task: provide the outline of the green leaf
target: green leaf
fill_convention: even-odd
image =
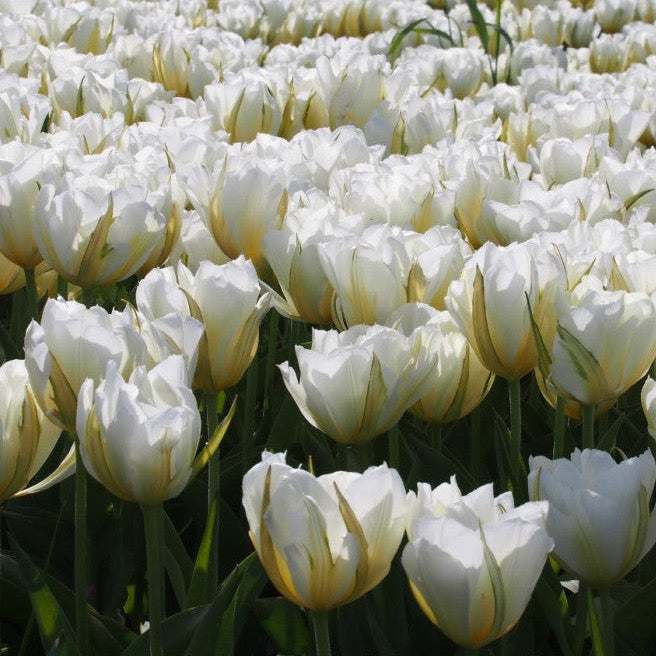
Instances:
[[[486,23],[477,5],[476,0],[465,0],[470,12],[471,18],[484,50],[486,54],[489,54],[489,36]]]
[[[169,617],[162,622],[162,633],[164,649],[164,656],[183,656],[188,645],[192,640],[208,609],[206,605],[184,610]],[[150,656],[150,637],[147,631],[124,651],[121,656]]]
[[[411,31],[419,34],[429,34],[437,36],[446,40],[452,46],[455,44],[451,36],[447,33],[432,26],[430,22],[425,17],[409,23],[396,33],[388,49],[387,55],[388,59],[396,57],[400,50],[404,39]],[[427,28],[418,28],[419,25],[425,22],[429,27]]]
[[[10,534],[9,536],[10,545],[16,556],[17,563],[25,586],[28,592],[39,629],[43,646],[47,652],[53,651],[62,656],[81,656],[76,645],[75,634],[72,627],[59,604],[47,584],[40,570],[36,567]]]
[[[604,451],[611,452],[614,447],[621,428],[624,422],[623,415],[620,415],[606,431],[601,437],[597,448]]]
[[[260,624],[268,634],[274,640],[279,651],[284,654],[301,655],[307,651],[311,643],[309,626],[305,615],[300,608],[283,597],[275,598],[259,599],[255,601],[253,610]]]
[[[214,528],[217,521],[217,512],[218,504],[215,498],[211,505],[203,535],[199,548],[184,603],[184,608],[190,608],[202,604],[209,603],[210,592],[208,589],[208,578],[209,564],[213,546],[213,537],[215,533]]]
[[[593,594],[590,590],[586,588],[587,599],[588,603],[588,612],[593,649],[596,656],[605,656],[604,651],[604,644],[599,615]]]
[[[614,622],[615,632],[628,642],[636,647],[640,645],[653,645],[656,640],[656,623],[652,621],[647,621],[646,618],[651,617],[656,606],[656,576],[653,579],[623,603],[614,615]]]
[[[571,650],[565,632],[564,620],[567,612],[567,603],[566,596],[555,575],[548,562],[542,575],[538,581],[533,593],[533,597],[541,610],[543,615],[557,639],[561,652],[563,656],[570,656]],[[551,576],[560,590],[557,592],[552,585],[546,582],[545,577]]]
[[[185,605],[186,594],[189,589],[194,566],[174,525],[167,513],[163,513],[164,517],[164,559],[165,567],[167,572],[177,600],[180,607]]]
[[[205,616],[199,625],[191,642],[185,652],[185,656],[226,656],[234,653],[236,643],[252,610],[254,602],[259,596],[267,581],[267,577],[255,552],[240,562],[224,580]]]

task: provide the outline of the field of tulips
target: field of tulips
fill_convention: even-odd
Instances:
[[[656,0],[0,0],[0,656],[407,656],[653,656],[656,652],[656,157]]]

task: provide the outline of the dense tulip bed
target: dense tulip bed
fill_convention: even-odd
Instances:
[[[302,654],[355,656],[444,654],[650,656],[656,646],[656,509],[656,318],[656,0],[388,0],[80,0],[0,0],[0,561],[0,654],[171,656]]]

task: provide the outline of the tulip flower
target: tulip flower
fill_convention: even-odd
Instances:
[[[468,649],[476,649],[504,635],[514,627],[527,605],[553,544],[544,527],[544,516],[547,512],[547,504],[527,503],[514,509],[511,492],[494,499],[491,483],[458,500],[459,491],[453,480],[449,489],[437,496],[442,496],[445,503],[433,504],[438,513],[421,512],[414,521],[410,535],[410,541],[403,550],[402,561],[414,595],[427,617],[454,642]]]
[[[161,322],[172,313],[190,315],[205,326],[205,333],[200,339],[198,361],[193,386],[205,392],[216,392],[233,386],[241,379],[256,353],[259,340],[259,326],[270,305],[270,293],[261,294],[261,289],[253,264],[242,256],[223,265],[215,265],[208,261],[202,262],[194,276],[181,262],[176,268],[155,269],[138,284],[136,295],[138,308],[150,321]]]
[[[560,393],[588,405],[602,404],[617,398],[645,375],[656,356],[656,309],[652,301],[644,292],[604,291],[595,281],[588,278],[584,283],[579,285],[569,297],[561,297],[557,313],[558,322],[557,333],[553,341],[550,381]]]
[[[300,380],[287,361],[279,365],[286,386],[304,417],[314,426],[340,443],[351,444],[366,442],[386,431],[398,422],[404,412],[421,398],[429,389],[431,371],[435,364],[435,354],[427,352],[422,346],[421,334],[416,330],[409,338],[391,328],[359,325],[344,332],[313,330],[311,349],[296,345],[296,354],[300,370]]]
[[[74,432],[78,392],[85,379],[90,378],[97,382],[103,377],[108,360],[114,361],[123,373],[132,369],[136,360],[144,356],[145,346],[138,337],[118,315],[112,316],[99,306],[88,308],[79,303],[58,298],[47,300],[40,322],[32,321],[27,329],[25,337],[25,362],[34,394],[40,406],[48,417],[64,429]]]
[[[641,392],[641,400],[643,411],[648,423],[648,429],[651,436],[656,440],[656,381],[648,375]]]
[[[604,588],[628,574],[653,546],[656,539],[656,511],[649,512],[649,503],[656,480],[656,462],[649,451],[616,464],[607,452],[588,449],[582,451],[575,449],[570,458],[550,459],[540,456],[530,458],[528,483],[530,498],[534,500],[549,500],[550,508],[546,526],[555,543],[554,556],[568,573],[596,588]]]
[[[20,360],[13,360],[4,363],[0,368],[0,503],[23,489],[29,481],[39,470],[52,451],[61,432],[61,428],[49,421],[37,404],[32,391],[24,362]]]
[[[141,366],[134,369],[127,382],[122,376],[115,362],[109,361],[100,384],[88,378],[80,388],[76,420],[76,427],[80,442],[80,451],[86,470],[114,494],[125,500],[151,505],[176,496],[182,491],[191,477],[200,435],[201,420],[196,401],[189,387],[186,366],[181,356],[170,356],[149,371]]]
[[[317,477],[301,469],[295,469],[286,464],[284,454],[272,454],[264,452],[261,462],[247,472],[242,483],[242,501],[249,524],[251,540],[269,577],[281,594],[298,605],[311,610],[326,610],[355,600],[376,586],[387,574],[403,535],[406,509],[406,493],[399,474],[385,465],[371,467],[361,474],[341,471]]]

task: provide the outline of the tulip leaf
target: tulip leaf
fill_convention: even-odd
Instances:
[[[572,654],[565,632],[565,626],[564,621],[567,610],[567,605],[566,596],[551,567],[547,564],[542,575],[538,581],[534,590],[533,595],[551,629],[556,637],[560,649],[563,656],[569,656]],[[545,573],[550,574],[556,585],[560,589],[557,593],[554,587],[545,581]]]
[[[173,523],[167,513],[163,513],[164,521],[164,559],[165,567],[179,605],[183,607],[192,576],[193,564]]]
[[[275,642],[279,651],[285,654],[300,655],[307,652],[310,645],[310,632],[306,616],[300,608],[283,597],[256,600],[253,607],[255,615],[261,625],[267,633]]]
[[[236,395],[227,414],[217,427],[212,436],[205,445],[194,461],[192,469],[192,478],[196,476],[204,467],[218,448],[225,435],[233,417],[236,409],[237,398]]]
[[[486,54],[489,54],[489,37],[487,25],[477,5],[476,0],[466,0],[466,3],[469,9],[472,21],[481,42],[482,47]]]
[[[635,194],[627,199],[624,204],[624,209],[628,211],[629,209],[643,197],[648,194],[656,190],[652,188],[650,189],[644,190]]]
[[[222,583],[215,597],[197,628],[185,652],[185,656],[227,656],[235,653],[236,643],[252,611],[255,600],[259,597],[267,581],[267,577],[256,554],[252,553],[239,564]]]
[[[615,614],[614,621],[616,632],[636,647],[643,644],[648,648],[653,646],[656,635],[656,623],[645,619],[653,614],[653,610],[656,606],[656,576],[651,581],[641,588],[621,605]]]
[[[182,611],[165,619],[162,623],[162,639],[164,647],[164,656],[183,656],[185,650],[195,634],[208,609],[208,606],[200,606]],[[150,636],[147,632],[143,634],[121,653],[121,656],[150,656]]]
[[[411,22],[397,32],[391,42],[387,52],[388,59],[396,57],[400,51],[404,38],[411,32],[422,34],[430,34],[438,36],[446,41],[453,46],[455,44],[451,36],[447,33],[434,27],[425,17]],[[417,27],[422,23],[425,23],[430,27],[426,28],[421,28]]]
[[[197,555],[184,603],[184,608],[189,608],[209,602],[210,591],[208,589],[208,579],[209,567],[212,550],[217,547],[213,543],[213,537],[215,533],[214,528],[217,521],[218,509],[217,499],[214,499],[211,505],[200,546]]]
[[[590,589],[586,587],[585,592],[587,594],[588,610],[591,637],[594,653],[597,656],[605,656],[604,643],[599,614],[597,608],[593,595]]]
[[[621,414],[601,436],[597,448],[604,451],[610,452],[614,449],[620,429],[624,423],[624,419]]]
[[[72,627],[41,572],[32,562],[29,557],[20,547],[10,534],[9,540],[12,551],[14,551],[20,572],[31,601],[33,610],[39,629],[44,650],[63,656],[80,656],[76,643],[75,634]]]

